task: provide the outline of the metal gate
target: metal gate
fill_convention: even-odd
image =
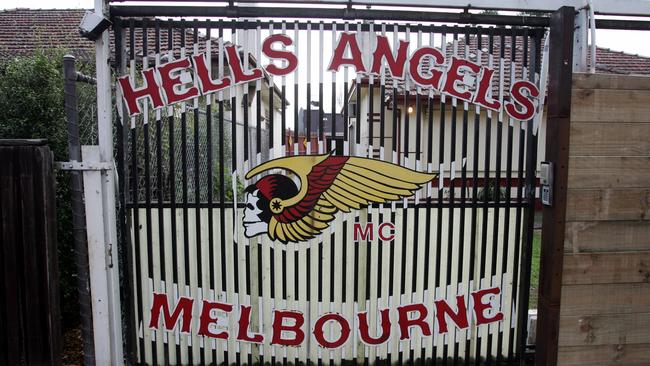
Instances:
[[[154,110],[150,103],[141,103],[142,114],[132,116],[122,107],[118,135],[122,235],[126,273],[127,345],[139,364],[308,364],[423,362],[465,364],[519,362],[525,350],[524,338],[528,308],[536,182],[539,111],[531,121],[515,120],[503,111],[494,111],[392,76],[385,57],[377,74],[358,73],[348,64],[333,72],[326,70],[341,34],[353,34],[368,66],[379,35],[387,38],[395,51],[400,40],[410,41],[409,52],[426,44],[443,51],[446,61],[459,57],[495,69],[491,91],[495,100],[506,101],[515,79],[530,80],[543,91],[540,77],[544,28],[463,26],[437,23],[422,24],[338,21],[199,19],[151,19],[122,15],[114,19],[116,61],[120,72],[143,84],[142,71],[202,53],[212,79],[223,79],[235,61],[227,58],[226,47],[235,45],[243,71],[272,63],[260,47],[270,34],[286,34],[294,41],[275,50],[292,50],[298,61],[297,71],[279,77],[265,71],[262,78]],[[245,176],[251,168],[273,159],[289,156],[328,154],[350,156],[389,162],[418,171],[438,174],[410,197],[337,213],[321,234],[302,242],[272,240],[266,235],[247,238],[242,226],[248,187],[260,178]],[[299,311],[304,318],[305,341],[294,347],[269,342],[277,309]],[[348,321],[353,331],[342,346],[326,348],[315,339],[314,330],[322,314],[338,314]],[[500,291],[490,301],[503,320],[477,326],[472,292],[495,287]],[[431,335],[422,327],[407,328],[407,336],[401,338],[396,309],[422,302]],[[369,345],[360,338],[359,323],[362,318],[374,338],[382,332],[384,308],[391,318],[389,338],[378,345]],[[264,334],[264,342],[235,340],[242,317],[250,320],[247,336]],[[340,339],[345,329],[332,322],[322,325],[326,340]],[[199,305],[203,300],[233,305],[231,310],[218,306],[204,313]],[[185,299],[192,299],[191,314],[173,313]],[[444,300],[452,307],[437,320],[438,300]],[[200,317],[214,317],[209,332],[200,329]],[[463,78],[460,82],[470,90],[479,79]],[[176,316],[170,330],[165,330],[168,315]],[[231,336],[226,339],[210,336],[226,330]],[[161,293],[169,309],[154,300]],[[290,60],[274,64],[285,68]],[[177,76],[187,81],[186,71]],[[461,326],[464,315],[469,326]]]

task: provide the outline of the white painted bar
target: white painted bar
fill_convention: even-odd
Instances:
[[[96,365],[113,365],[111,358],[111,346],[108,338],[98,339],[100,337],[109,335],[111,324],[109,313],[109,298],[108,275],[106,263],[106,253],[103,215],[86,215],[86,224],[89,266],[91,293],[91,297],[93,324],[93,331],[95,338],[94,346]],[[85,206],[86,212],[101,212],[102,202],[102,193],[95,187],[101,187],[101,172],[88,170],[83,172]],[[82,154],[84,162],[100,162],[99,151],[97,146],[82,146]]]
[[[104,251],[105,263],[108,263],[106,284],[108,293],[107,301],[108,305],[109,326],[94,334],[94,343],[104,343],[110,352],[106,354],[95,353],[97,364],[121,365],[123,361],[122,316],[121,312],[119,274],[119,259],[117,247],[116,186],[116,172],[111,170],[101,172],[101,181],[99,185],[92,187],[101,187],[102,201],[95,209],[102,211],[103,225],[103,247],[111,249]],[[113,151],[112,78],[110,63],[111,55],[109,30],[105,30],[95,42],[95,68],[96,72],[98,137],[99,151],[99,162],[115,163]],[[108,16],[108,3],[102,0],[94,0],[94,12],[101,16]]]
[[[378,0],[371,1],[367,0],[354,1],[342,0],[326,0],[324,1],[311,1],[315,4],[323,3],[353,5],[364,6],[370,4],[376,6],[385,6],[446,8],[469,9],[483,9],[510,10],[514,11],[525,10],[554,11],[563,6],[572,6],[576,8],[580,8],[586,6],[586,1],[582,0],[503,0],[496,2],[492,0]],[[593,0],[596,15],[597,14],[640,16],[647,16],[650,12],[650,1],[644,0]],[[303,3],[306,1],[294,0],[285,0],[281,1],[273,0],[245,0],[241,3],[249,2],[264,3],[270,2],[275,3],[293,3],[298,2]]]

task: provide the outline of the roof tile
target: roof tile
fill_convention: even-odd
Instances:
[[[86,9],[22,9],[0,10],[0,59],[31,54],[38,50],[51,50],[63,48],[72,52],[82,59],[91,59],[94,52],[94,42],[80,36],[78,27]],[[650,57],[646,57],[619,52],[604,48],[597,48],[597,58],[596,71],[603,73],[638,75],[650,75]],[[137,27],[134,31],[136,57],[142,57],[143,38],[141,29]],[[151,20],[152,27],[147,31],[148,55],[154,55],[155,34]],[[510,66],[511,38],[506,36],[504,54],[507,71]],[[173,48],[177,53],[180,46],[182,31],[176,28],[173,32]],[[186,46],[191,47],[193,43],[193,29],[185,29]],[[470,39],[470,54],[475,55],[477,48],[477,37],[473,35]],[[167,48],[167,28],[162,26],[160,33],[163,48]],[[494,55],[500,55],[500,37],[494,37]],[[522,69],[520,56],[515,62],[516,76],[521,77]],[[459,54],[464,55],[464,40],[461,36],[459,40]],[[522,38],[518,37],[514,48],[520,51],[523,46]],[[446,52],[449,57],[451,54],[451,44],[448,44]],[[130,35],[126,32],[126,48],[128,48]],[[204,37],[198,36],[199,44],[204,45]],[[111,31],[111,48],[114,49],[113,33]],[[509,85],[509,73],[506,71],[505,80]],[[484,37],[482,48],[486,49],[487,42]],[[483,62],[487,62],[487,55],[483,53]]]

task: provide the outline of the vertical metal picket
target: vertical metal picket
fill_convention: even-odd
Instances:
[[[435,364],[473,364],[515,362],[523,358],[535,199],[537,138],[530,125],[464,100],[435,92],[389,73],[384,59],[378,74],[349,73],[348,66],[327,75],[328,57],[343,32],[355,32],[369,69],[377,35],[412,43],[408,52],[427,44],[442,50],[448,60],[453,56],[494,67],[498,86],[490,92],[501,102],[508,98],[507,83],[522,76],[536,82],[543,30],[532,28],[504,28],[426,24],[411,25],[367,22],[277,21],[218,19],[140,19],[123,17],[115,19],[116,51],[121,73],[135,77],[142,70],[206,52],[210,77],[230,77],[225,48],[237,44],[243,70],[267,66],[271,61],[260,51],[262,40],[272,34],[289,34],[295,42],[282,50],[293,49],[301,63],[293,75],[275,76],[268,74],[253,83],[237,85],[209,97],[199,96],[157,111],[143,104],[143,114],[135,117],[122,116],[123,127],[118,135],[118,167],[121,177],[121,226],[132,285],[125,297],[133,311],[128,327],[136,364],[314,364],[431,362]],[[439,172],[439,176],[411,198],[338,215],[321,236],[304,243],[282,243],[263,238],[245,238],[241,226],[244,210],[242,187],[257,181],[242,178],[248,169],[271,159],[300,154],[321,154],[330,152],[393,162],[414,170]],[[371,334],[381,333],[381,310],[425,302],[430,323],[436,323],[436,301],[462,298],[468,309],[472,301],[469,292],[492,286],[500,287],[499,302],[505,317],[503,323],[477,327],[469,311],[469,329],[452,326],[442,335],[434,324],[431,337],[412,330],[410,339],[399,339],[400,327],[392,321],[390,340],[379,346],[367,346],[355,331],[343,347],[332,351],[319,346],[311,333],[318,317],[325,313],[342,314],[354,327],[359,325],[358,313],[365,312]],[[198,336],[195,324],[190,334],[149,328],[153,293],[164,293],[172,306],[183,296],[195,299],[194,318],[199,319],[202,300],[225,302],[234,306],[231,315],[216,326],[228,328],[234,337],[241,305],[252,306],[250,332],[266,334],[264,345]],[[300,348],[290,348],[268,344],[275,309],[295,309],[304,313],[306,340]],[[398,232],[394,240],[372,239],[354,241],[355,224],[379,226],[384,221],[393,223]],[[341,331],[330,323],[325,328],[325,338],[337,338]]]

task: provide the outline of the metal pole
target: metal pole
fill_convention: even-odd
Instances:
[[[109,328],[108,333],[111,355],[104,355],[111,365],[120,365],[124,364],[119,276],[119,260],[117,246],[116,205],[116,174],[115,170],[102,171],[102,209],[104,224],[104,236],[107,278]],[[108,162],[114,166],[112,118],[112,100],[110,58],[110,48],[109,31],[105,30],[95,43],[98,117],[98,133],[100,162]],[[107,2],[103,0],[94,0],[94,10],[97,14],[108,16],[108,9]]]
[[[592,0],[588,0],[588,8],[589,10],[588,15],[589,19],[590,39],[590,55],[591,53],[589,72],[591,73],[595,73],[597,60],[596,59],[596,34],[595,13],[594,6]]]
[[[70,171],[71,201],[74,247],[77,272],[77,286],[80,312],[84,360],[84,365],[93,365],[95,355],[93,337],[92,310],[90,292],[88,250],[86,237],[85,212],[83,197],[83,179],[82,172],[77,170]],[[65,105],[68,139],[69,160],[81,162],[81,150],[80,146],[76,86],[77,76],[74,56],[65,54],[63,63],[64,69],[64,83]]]
[[[574,19],[574,25],[573,40],[574,44],[573,51],[573,72],[586,72],[587,68],[588,30],[588,12],[586,8],[578,9]]]

